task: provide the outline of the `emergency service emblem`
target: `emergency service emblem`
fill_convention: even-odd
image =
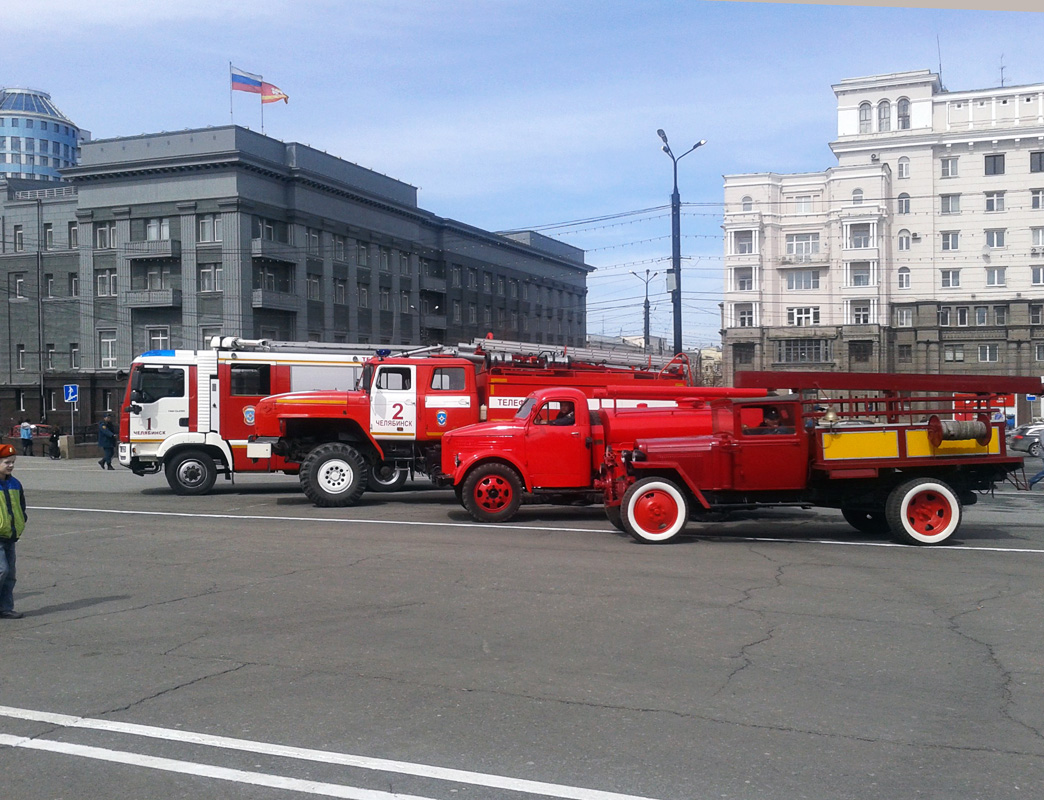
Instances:
[[[251,405],[243,408],[243,415],[244,423],[251,426],[254,425],[255,419],[255,407]]]
[[[442,426],[446,425],[448,417],[447,410],[439,410],[436,414],[436,418],[438,425]]]

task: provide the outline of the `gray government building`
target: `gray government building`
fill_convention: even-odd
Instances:
[[[390,345],[454,343],[482,336],[572,346],[585,344],[585,252],[531,232],[495,234],[419,209],[415,187],[303,145],[278,141],[244,128],[229,126],[81,142],[78,162],[61,170],[61,182],[0,175],[0,266],[7,290],[6,346],[0,352],[0,422],[46,417],[67,428],[71,414],[61,391],[66,383],[80,386],[80,424],[94,422],[104,410],[118,410],[122,388],[116,374],[145,350],[201,347],[212,335]]]

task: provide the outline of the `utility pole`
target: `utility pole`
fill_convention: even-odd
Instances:
[[[630,273],[645,283],[644,317],[643,352],[649,353],[650,327],[650,311],[649,292],[648,288],[650,280],[656,276],[658,272],[651,273],[647,268],[645,278],[633,271]]]
[[[671,158],[673,166],[673,191],[671,197],[672,225],[672,264],[673,284],[672,293],[674,340],[674,347],[675,355],[683,352],[682,337],[681,282],[680,197],[678,187],[678,161],[682,158],[705,144],[707,140],[700,140],[687,151],[676,157],[671,150],[667,137],[663,129],[658,129],[657,133],[663,143],[662,150]]]

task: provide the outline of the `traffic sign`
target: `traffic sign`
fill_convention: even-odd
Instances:
[[[1036,395],[1026,395],[1026,400],[1029,402],[1034,402],[1038,399]]]
[[[64,400],[68,403],[78,403],[78,392],[79,386],[76,384],[68,384],[64,386]]]

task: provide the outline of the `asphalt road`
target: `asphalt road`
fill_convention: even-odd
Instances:
[[[26,485],[32,518],[19,550],[16,602],[24,620],[0,620],[0,797],[16,800],[155,798],[353,798],[655,800],[846,798],[1038,798],[1044,795],[1044,556],[1043,493],[1003,491],[969,509],[953,545],[925,550],[869,540],[848,527],[837,512],[784,510],[722,518],[677,545],[643,547],[609,527],[598,508],[527,507],[515,525],[474,525],[447,493],[420,487],[395,496],[370,494],[355,509],[317,510],[283,477],[251,478],[197,500],[175,497],[160,477],[101,472],[93,462],[56,462],[20,458],[15,473]]]

